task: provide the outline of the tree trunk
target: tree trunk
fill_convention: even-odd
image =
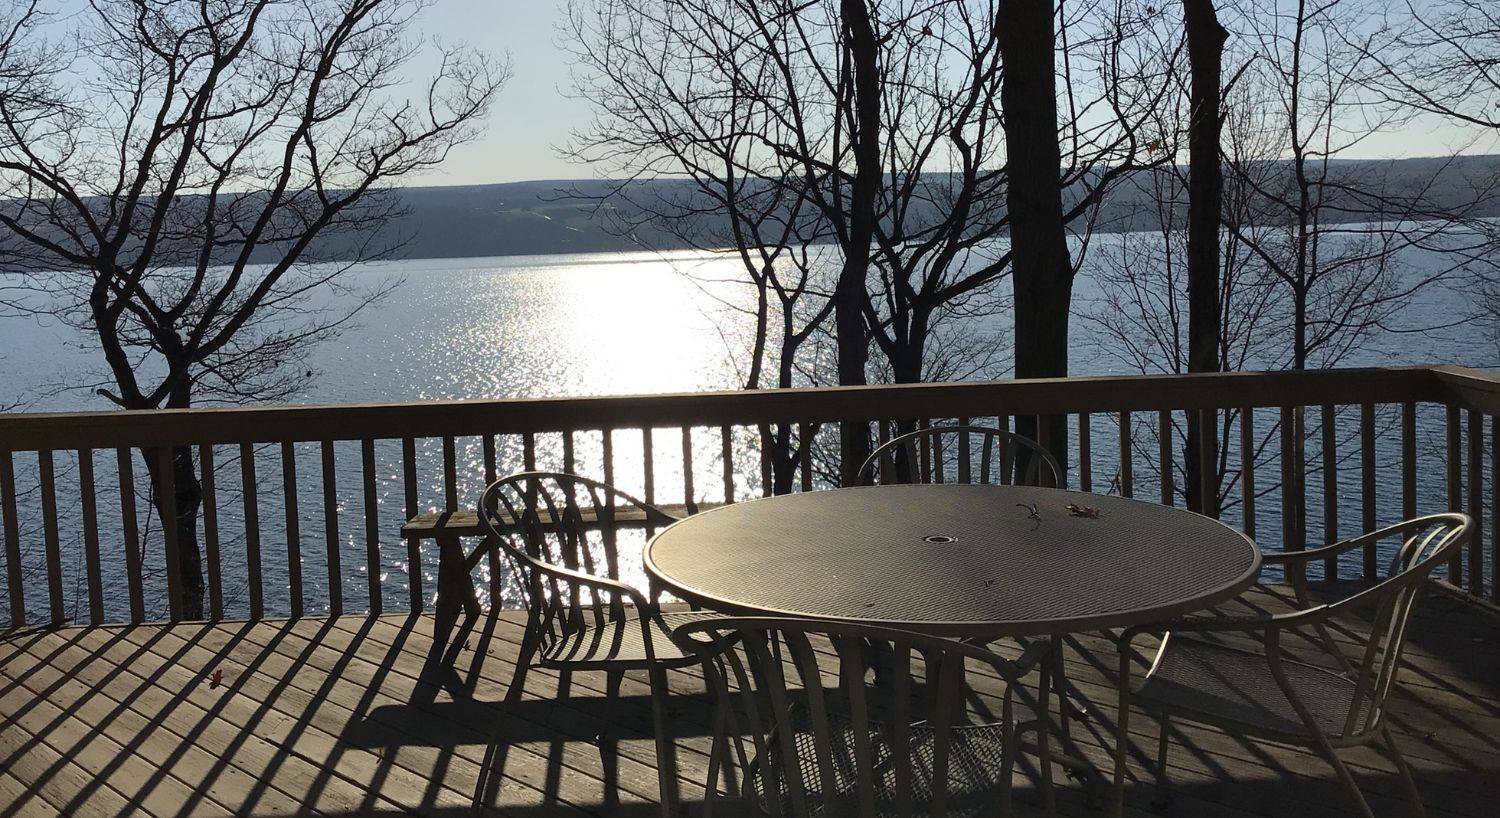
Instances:
[[[1189,337],[1188,372],[1215,372],[1222,369],[1220,343],[1220,230],[1223,187],[1220,156],[1222,50],[1228,34],[1218,21],[1212,0],[1184,0],[1184,22],[1191,72],[1190,102],[1187,259],[1188,263]],[[1216,441],[1211,431],[1206,435],[1198,413],[1190,413],[1184,461],[1186,469],[1186,495],[1189,508],[1211,516],[1218,516],[1217,481],[1205,492],[1201,446],[1215,447]],[[1216,452],[1208,461],[1217,464]]]
[[[1005,23],[998,38],[1005,70],[1001,93],[1007,149],[1008,191],[1014,299],[1014,350],[1015,378],[1062,377],[1068,373],[1068,326],[1073,276],[1061,207],[1061,163],[1057,118],[1053,15],[1051,0],[1005,0]],[[1066,469],[1067,447],[1065,416],[1048,417],[1048,447]],[[1017,432],[1036,438],[1038,434],[1036,417],[1017,417]]]
[[[157,448],[145,448],[141,450],[152,482],[154,504],[163,526],[175,524],[178,550],[178,565],[182,616],[186,620],[204,620],[204,593],[205,589],[200,548],[197,535],[197,520],[202,500],[201,490],[190,446],[173,447],[173,477],[175,500],[175,519],[161,490],[163,481],[158,464]]]
[[[853,80],[854,128],[850,135],[857,168],[850,191],[847,240],[844,249],[844,261],[834,295],[838,377],[840,385],[864,385],[868,348],[868,333],[865,325],[866,279],[875,229],[876,201],[881,181],[879,136],[880,118],[880,97],[877,44],[865,0],[841,0],[841,13]],[[841,423],[841,477],[845,486],[859,482],[858,470],[870,451],[869,423]]]
[[[172,458],[175,512],[169,508],[162,487],[164,482],[158,466],[158,449],[145,447],[141,451],[151,480],[153,501],[163,526],[175,524],[177,541],[182,617],[187,620],[204,620],[204,595],[205,587],[200,549],[197,534],[197,521],[202,501],[201,489],[190,446],[173,447]],[[164,408],[173,409],[188,408],[191,404],[188,387],[184,385],[173,389]],[[156,408],[142,406],[130,409]]]

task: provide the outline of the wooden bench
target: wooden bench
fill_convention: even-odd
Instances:
[[[406,539],[434,539],[440,547],[434,620],[434,642],[445,644],[461,610],[471,621],[480,615],[481,610],[472,580],[472,571],[485,556],[494,556],[497,544],[481,524],[476,509],[425,512],[408,520],[401,528],[401,536]],[[645,527],[646,513],[632,506],[614,510],[614,527],[628,529]],[[680,518],[719,506],[723,503],[695,503],[657,506],[666,514]],[[598,527],[599,521],[592,509],[581,513],[585,527]],[[481,538],[481,542],[466,554],[462,540],[466,538]],[[498,570],[498,565],[492,562],[492,570]]]

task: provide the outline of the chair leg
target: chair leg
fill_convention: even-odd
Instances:
[[[1054,691],[1058,697],[1059,728],[1061,736],[1071,738],[1070,716],[1071,704],[1069,700],[1067,680],[1065,673],[1064,645],[1062,637],[1050,638],[1049,659],[1053,665],[1052,676],[1052,682]]]
[[[714,733],[710,749],[708,771],[703,804],[701,812],[702,818],[711,818],[714,805],[717,801],[720,770],[728,756],[727,715],[722,705],[716,705],[714,709],[713,726]]]
[[[1374,814],[1363,795],[1357,781],[1350,770],[1338,756],[1336,751],[1321,733],[1314,733],[1316,749],[1332,767],[1354,802],[1359,813],[1367,818],[1375,818]]]
[[[1412,775],[1409,765],[1400,751],[1387,724],[1382,723],[1381,732],[1388,752],[1396,766],[1414,813],[1418,818],[1426,818],[1427,813],[1419,791]]]
[[[657,748],[657,759],[661,812],[663,818],[675,818],[678,800],[677,793],[677,770],[675,762],[675,743],[667,731],[666,708],[665,699],[668,691],[665,672],[660,666],[654,666],[649,670],[652,702],[653,724]]]
[[[529,623],[523,636],[523,640],[511,681],[508,687],[505,699],[507,704],[513,704],[520,701],[524,694],[525,681],[529,667],[537,652],[540,638],[533,626]]]
[[[1130,654],[1128,650],[1122,649],[1120,653],[1120,663],[1118,681],[1118,701],[1116,743],[1114,751],[1114,775],[1111,805],[1111,815],[1115,818],[1122,818],[1124,811],[1124,793],[1129,742],[1128,732],[1130,684]]]
[[[1056,800],[1052,773],[1050,739],[1053,727],[1050,712],[1050,693],[1051,685],[1050,674],[1044,670],[1039,689],[1039,710],[1038,717],[1041,723],[1037,738],[1038,746],[1039,771],[1042,779],[1044,805],[1047,816],[1056,816]]]
[[[1000,776],[1001,790],[1000,806],[1002,818],[1009,818],[1013,813],[1013,776],[1020,731],[1015,723],[1011,698],[1006,696],[1002,718],[1002,756]]]
[[[1155,771],[1156,780],[1155,791],[1151,806],[1158,811],[1163,811],[1167,809],[1170,803],[1170,785],[1166,760],[1169,744],[1170,716],[1164,715],[1159,719],[1159,732],[1157,761]]]

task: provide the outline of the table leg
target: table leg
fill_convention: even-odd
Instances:
[[[1046,660],[1051,671],[1049,683],[1057,694],[1058,704],[1059,729],[1056,734],[1063,751],[1061,756],[1054,756],[1053,760],[1059,762],[1068,772],[1069,776],[1079,779],[1085,788],[1087,804],[1092,808],[1096,806],[1098,789],[1103,786],[1103,780],[1097,768],[1085,758],[1071,734],[1070,717],[1075,715],[1081,718],[1086,717],[1087,709],[1071,702],[1065,671],[1064,640],[1061,636],[1049,639],[1049,648]],[[1043,713],[1044,722],[1043,729],[1051,730],[1051,713]]]

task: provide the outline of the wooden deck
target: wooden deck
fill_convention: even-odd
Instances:
[[[457,642],[453,670],[431,660],[431,617],[388,616],[202,625],[73,628],[12,634],[0,645],[0,815],[436,815],[656,815],[656,781],[646,685],[641,677],[626,679],[620,706],[604,708],[602,675],[531,673],[527,698],[508,711],[502,703],[522,632],[516,612],[485,618]],[[1500,619],[1435,592],[1425,599],[1410,645],[1403,689],[1395,696],[1395,722],[1433,816],[1494,816],[1500,801]],[[1182,727],[1170,758],[1178,794],[1168,813],[1182,816],[1345,815],[1346,802],[1326,766],[1310,755]],[[1084,635],[1074,640],[1070,670],[1079,692],[1096,702],[1092,718],[1077,730],[1102,768],[1114,715],[1106,673],[1116,662],[1106,639]],[[697,677],[676,672],[673,723],[680,734],[681,785],[688,804],[701,800],[707,750],[707,706]],[[1370,748],[1349,755],[1378,814],[1407,815],[1390,762]],[[1067,785],[1060,803],[1066,815],[1090,815],[1076,784]],[[1154,748],[1155,723],[1132,718],[1138,748]],[[1135,785],[1129,794],[1133,814],[1148,817],[1149,786]],[[1279,605],[1274,589],[1255,593],[1255,604]],[[1035,810],[1036,799],[1023,790],[1020,807]],[[1131,771],[1140,776],[1144,756],[1137,752]]]

